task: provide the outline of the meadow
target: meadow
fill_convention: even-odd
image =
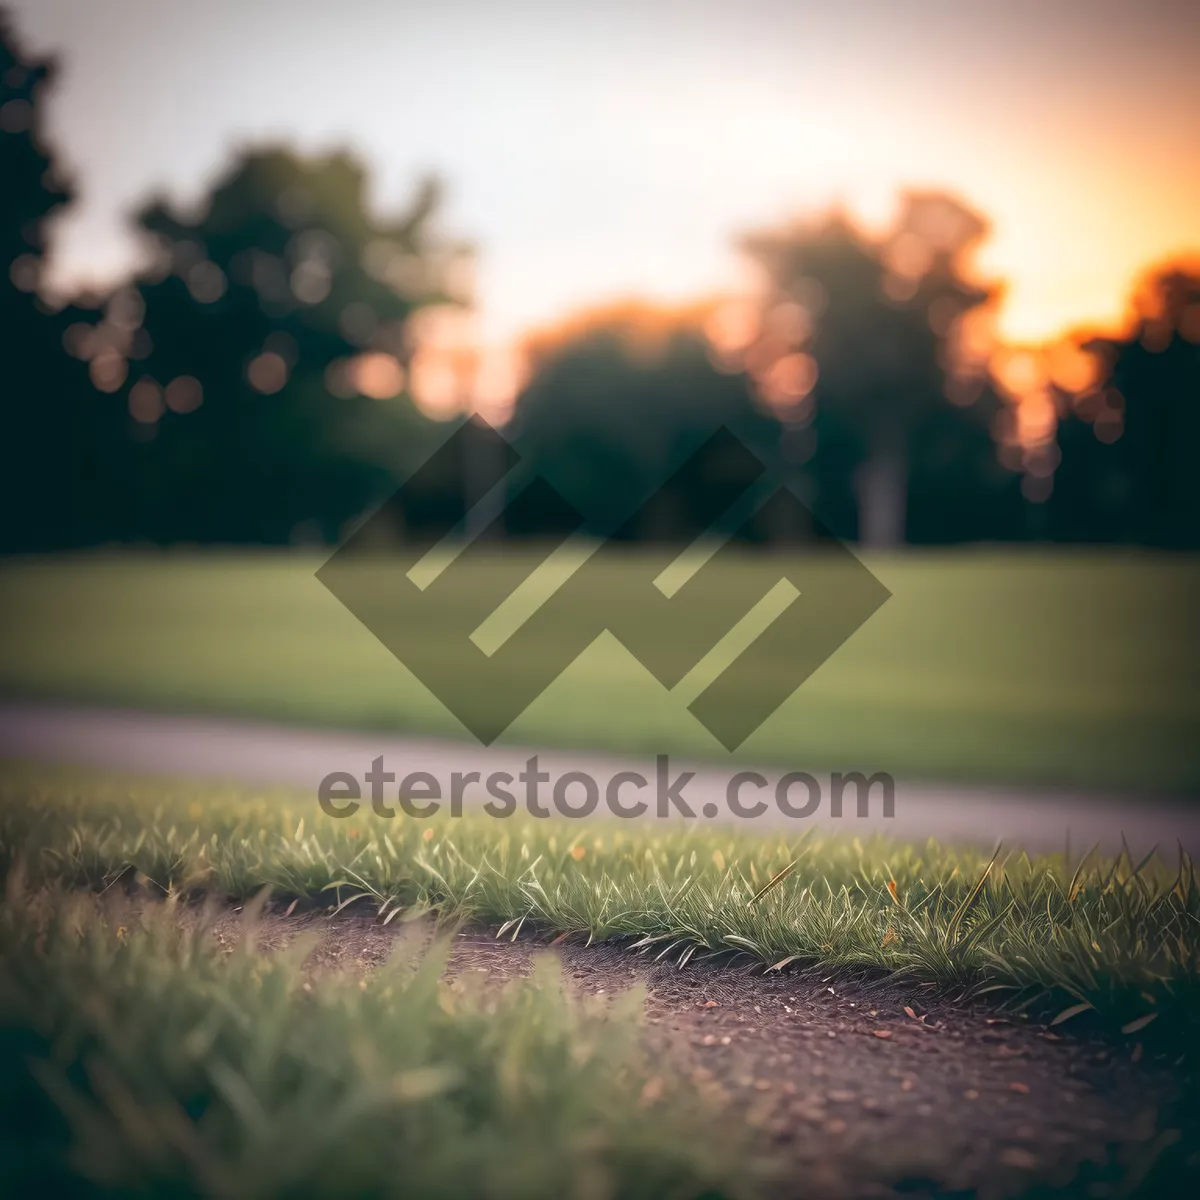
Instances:
[[[162,894],[207,895],[241,903],[267,887],[280,897],[369,913],[384,923],[426,917],[480,923],[514,939],[522,933],[624,944],[679,961],[733,953],[777,969],[796,964],[900,978],[966,996],[987,994],[1049,1012],[1077,1006],[1113,1029],[1153,1020],[1176,1033],[1194,1027],[1199,1013],[1200,893],[1190,858],[1164,850],[1141,858],[1028,856],[1015,846],[994,852],[843,836],[747,834],[708,826],[625,831],[613,822],[474,816],[417,819],[401,815],[383,825],[366,814],[340,820],[323,815],[310,793],[137,778],[6,763],[0,770],[0,869],[17,868],[28,885],[100,892],[140,878]]]
[[[608,946],[676,965],[675,977],[742,963],[802,994],[887,986],[936,1075],[964,1043],[929,1040],[924,1013],[936,997],[993,1011],[1010,1027],[1028,1020],[1121,1047],[1126,1061],[1195,1062],[1200,896],[1191,860],[1037,857],[843,838],[746,836],[711,828],[629,833],[606,821],[457,819],[331,820],[306,794],[11,764],[0,766],[0,1160],[0,1181],[12,1195],[401,1195],[505,1198],[756,1197],[771,1195],[800,1168],[779,1156],[709,1071],[690,1072],[648,1035],[639,987],[599,997],[570,989],[551,960],[508,980],[446,971],[456,929],[494,944]],[[725,1021],[760,1020],[748,977],[728,975]],[[377,965],[352,955],[364,928],[387,937],[391,954]],[[1005,1084],[989,1042],[985,1081],[1002,1100],[1027,1083]],[[350,951],[338,967],[313,965],[314,952],[330,941]],[[1136,1180],[1180,1134],[1173,1126],[1149,1146]],[[869,1168],[902,1180],[904,1168],[871,1150]],[[951,1143],[936,1153],[938,1172],[955,1169]],[[953,1124],[954,1098],[933,1111]],[[974,1012],[973,1037],[994,1026]]]
[[[883,770],[901,778],[987,781],[1187,793],[1200,787],[1200,655],[1194,635],[1193,598],[1200,593],[1200,561],[1140,553],[981,550],[922,552],[865,560],[893,597],[743,744],[737,759],[807,769]],[[181,712],[228,714],[313,725],[453,737],[469,736],[450,713],[314,578],[322,558],[296,553],[145,551],[10,560],[0,565],[0,694]],[[649,753],[670,752],[728,762],[726,750],[611,636],[603,633],[503,734],[504,743]],[[778,578],[771,558],[749,554],[714,586],[737,589],[750,577]],[[421,631],[428,644],[452,654],[453,606],[430,614]],[[605,589],[600,578],[587,599],[603,626]],[[762,667],[762,684],[791,667],[783,657]],[[470,564],[484,590],[494,563]],[[506,549],[504,569],[520,568],[521,550]]]
[[[654,1073],[641,1038],[640,997],[633,992],[617,1005],[589,1005],[569,995],[552,963],[500,991],[444,976],[449,943],[397,945],[389,963],[357,978],[305,969],[315,938],[302,936],[278,954],[260,950],[253,913],[233,946],[223,948],[212,932],[212,915],[183,913],[173,901],[130,908],[50,891],[31,898],[10,878],[7,903],[0,912],[0,1116],[0,1183],[6,1195],[347,1196],[491,1197],[518,1200],[750,1196],[756,1180],[738,1151],[745,1139],[675,1082]]]

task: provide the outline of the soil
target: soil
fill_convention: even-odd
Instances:
[[[1200,1167],[1193,1112],[1181,1121],[1178,1072],[1169,1060],[1152,1060],[1132,1038],[1120,1044],[940,997],[934,990],[810,973],[764,972],[762,966],[692,960],[683,968],[617,947],[496,939],[486,930],[468,930],[455,934],[448,972],[484,971],[498,984],[528,972],[537,953],[555,953],[570,986],[583,995],[613,995],[639,983],[646,988],[645,1017],[650,1050],[667,1072],[678,1072],[755,1130],[765,1153],[784,1160],[785,1195],[814,1197],[1074,1195],[1096,1197],[1148,1194],[1200,1195]],[[307,928],[326,933],[309,961],[312,970],[372,970],[389,957],[397,928],[347,914],[333,918],[309,912],[263,914],[257,944],[268,953]],[[238,913],[228,912],[214,926],[214,937],[231,946],[240,936]]]

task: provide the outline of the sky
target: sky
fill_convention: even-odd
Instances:
[[[744,285],[734,237],[836,204],[881,227],[903,186],[946,187],[985,213],[993,223],[978,269],[1008,283],[998,330],[1009,341],[1034,342],[1121,319],[1133,279],[1148,263],[1200,247],[1200,9],[1192,0],[986,0],[665,2],[537,3],[269,0],[9,0],[18,31],[33,50],[57,52],[63,69],[49,108],[48,133],[76,181],[80,200],[58,227],[52,277],[62,287],[113,280],[137,259],[127,215],[153,192],[195,201],[240,146],[282,139],[311,152],[349,144],[370,165],[379,211],[403,209],[420,175],[435,170],[449,187],[442,227],[478,246],[477,297],[484,339],[498,343],[578,309],[636,295],[668,303]]]

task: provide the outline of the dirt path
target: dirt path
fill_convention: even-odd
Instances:
[[[1170,1064],[1144,1061],[1135,1041],[1121,1047],[1053,1032],[1037,1024],[935,999],[929,993],[692,961],[685,970],[610,946],[592,947],[498,941],[481,930],[456,936],[448,970],[485,972],[497,985],[528,971],[536,953],[557,954],[567,982],[580,993],[613,995],[639,982],[646,987],[647,1037],[664,1074],[678,1072],[755,1130],[765,1153],[783,1156],[795,1196],[839,1197],[1062,1194],[1099,1197],[1124,1195],[1152,1168],[1180,1158],[1179,1132],[1170,1126],[1174,1089]],[[395,931],[365,918],[267,914],[258,941],[267,952],[306,928],[326,933],[311,961],[314,969],[369,970],[383,963],[395,945]],[[214,935],[231,946],[240,934],[238,916],[229,913],[215,926]]]
[[[509,771],[515,778],[535,752],[548,778],[541,791],[547,802],[555,780],[569,771],[587,771],[602,789],[620,772],[633,770],[654,781],[656,763],[601,755],[399,738],[391,735],[320,731],[225,719],[8,702],[0,705],[0,755],[138,772],[296,785],[316,792],[319,781],[332,771],[347,771],[361,780],[379,755],[397,775],[420,770],[435,776],[448,796],[452,772]],[[1195,857],[1200,857],[1200,805],[1151,795],[1107,795],[1062,791],[895,782],[894,815],[886,817],[878,792],[873,795],[867,816],[857,816],[853,790],[848,792],[843,818],[830,815],[829,773],[811,772],[825,786],[822,802],[810,818],[787,818],[771,803],[759,818],[739,818],[730,811],[727,786],[739,766],[719,767],[671,759],[670,776],[695,771],[683,794],[698,820],[727,821],[748,829],[791,827],[801,832],[813,826],[859,834],[878,832],[901,839],[993,844],[999,839],[1034,852],[1059,851],[1069,844],[1077,853],[1097,843],[1104,852],[1119,852],[1123,835],[1137,856],[1158,844],[1174,852],[1177,841]],[[747,788],[746,798],[772,797],[781,770],[763,768],[764,789]],[[656,821],[654,802],[644,820]],[[484,795],[467,792],[467,805]]]

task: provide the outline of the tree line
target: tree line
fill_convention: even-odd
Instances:
[[[1043,540],[1200,546],[1200,503],[1191,476],[1200,418],[1200,270],[1177,264],[1149,274],[1132,299],[1133,319],[1125,335],[1076,339],[1067,371],[1027,351],[1003,373],[986,332],[1001,290],[975,281],[969,256],[987,233],[987,221],[957,199],[937,192],[912,192],[886,235],[869,236],[841,214],[755,233],[740,243],[763,279],[758,295],[671,312],[625,304],[529,339],[526,374],[505,429],[526,468],[545,476],[598,531],[611,531],[625,506],[720,426],[731,430],[792,484],[825,532],[874,545]],[[2,332],[0,549],[28,551],[109,543],[333,543],[431,456],[450,430],[413,403],[422,372],[456,373],[453,360],[428,361],[419,338],[421,314],[469,301],[465,278],[473,250],[439,232],[440,189],[433,180],[419,186],[406,213],[384,220],[369,208],[366,169],[346,153],[304,158],[279,145],[242,152],[191,212],[152,197],[134,217],[145,248],[144,266],[108,292],[52,305],[41,288],[54,217],[73,201],[74,187],[44,137],[44,105],[58,68],[25,54],[10,26],[0,23],[0,322]],[[468,437],[462,454],[414,496],[403,522],[415,531],[471,504],[473,460]],[[505,532],[529,537],[554,532],[562,509],[525,507]],[[687,520],[687,489],[656,509],[655,526],[625,528],[624,536],[649,537]],[[718,486],[720,462],[692,475],[689,488]],[[752,536],[769,543],[797,532],[761,526]]]

